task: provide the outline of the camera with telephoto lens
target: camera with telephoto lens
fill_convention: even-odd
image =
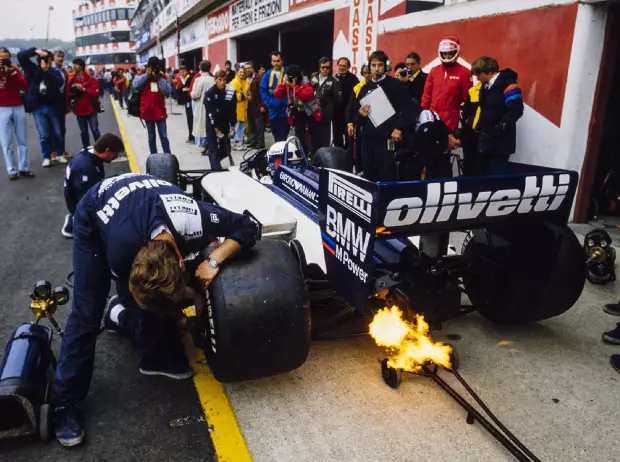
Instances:
[[[7,77],[11,71],[12,67],[12,63],[10,59],[9,58],[5,58],[5,59],[0,60],[0,76],[5,77]]]

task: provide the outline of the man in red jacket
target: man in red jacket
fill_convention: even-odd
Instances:
[[[99,96],[99,85],[97,79],[85,72],[85,64],[84,60],[80,58],[73,59],[74,74],[69,81],[69,91],[71,108],[76,116],[80,130],[83,149],[87,149],[91,144],[88,129],[89,125],[94,139],[93,144],[101,136],[98,125],[97,111],[93,105],[95,101]]]
[[[26,121],[25,112],[20,91],[26,91],[28,84],[17,68],[11,62],[11,54],[7,48],[1,47],[0,52],[0,146],[3,152],[9,179],[14,181],[20,177],[31,177],[35,175],[29,170],[27,150]],[[19,166],[19,171],[14,167],[13,140],[15,134],[17,138]]]
[[[460,117],[460,106],[467,98],[469,89],[472,85],[471,74],[469,70],[457,62],[460,51],[460,42],[457,36],[447,36],[439,43],[439,57],[442,63],[431,70],[427,78],[421,104],[424,108],[436,112],[451,132],[458,127]]]

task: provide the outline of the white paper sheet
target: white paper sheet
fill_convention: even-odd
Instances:
[[[381,87],[379,87],[366,95],[360,100],[361,106],[369,105],[371,109],[368,116],[375,127],[379,126],[395,114],[395,111],[392,105],[389,101],[385,93]]]

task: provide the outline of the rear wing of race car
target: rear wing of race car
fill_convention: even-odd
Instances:
[[[374,183],[342,171],[321,169],[319,185],[319,220],[327,270],[333,285],[347,301],[355,306],[364,306],[371,290],[374,261],[374,247],[376,239],[458,231],[502,225],[514,225],[532,222],[549,222],[565,226],[568,221],[578,181],[577,172],[514,163],[510,165],[511,171],[500,175],[406,182]]]

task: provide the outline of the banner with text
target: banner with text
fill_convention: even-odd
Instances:
[[[288,12],[289,0],[240,0],[230,5],[230,30],[232,31],[248,27],[284,13]]]

